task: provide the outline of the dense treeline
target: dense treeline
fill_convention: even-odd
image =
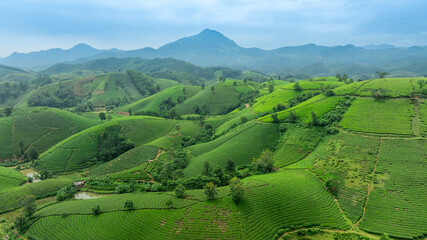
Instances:
[[[25,93],[29,88],[29,84],[26,82],[21,82],[17,83],[13,82],[13,83],[6,82],[1,84],[0,85],[0,103],[5,103],[8,99],[12,98],[14,99],[18,98],[21,94]]]
[[[66,85],[59,83],[59,89],[53,91],[49,91],[49,89],[45,90],[39,94],[31,97],[28,100],[28,106],[45,106],[57,108],[65,108],[74,107],[78,104],[80,100],[73,94],[73,89],[72,85]]]
[[[134,84],[139,93],[143,96],[148,96],[160,91],[160,87],[157,85],[155,85],[151,78],[145,75],[140,72],[132,70],[126,70],[127,73]]]

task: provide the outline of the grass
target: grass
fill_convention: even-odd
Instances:
[[[0,132],[2,136],[0,143],[0,157],[6,159],[21,157],[21,151],[18,143],[23,140],[24,146],[24,151],[34,148],[38,153],[42,153],[60,141],[74,134],[97,124],[97,121],[91,120],[85,118],[69,112],[57,109],[41,107],[39,108],[28,108],[17,110],[17,113],[12,117],[0,119]]]
[[[124,138],[129,141],[134,142],[137,146],[146,144],[160,137],[165,135],[174,127],[177,122],[176,120],[167,120],[148,117],[128,117],[110,121],[88,129],[64,140],[51,148],[40,156],[39,164],[47,166],[50,169],[57,173],[70,172],[89,167],[94,164],[93,159],[97,152],[97,136],[103,132],[108,127],[115,125],[121,126],[121,132]]]
[[[157,147],[152,146],[148,145],[142,145],[135,148],[110,161],[97,166],[89,170],[88,175],[92,177],[102,176],[118,172],[132,168],[137,166],[151,159],[154,159],[158,151]]]
[[[183,102],[183,103],[176,106],[173,109],[177,110],[181,115],[195,113],[195,111],[197,106],[201,107],[204,103],[207,107],[208,111],[210,115],[216,115],[221,114],[229,105],[239,103],[239,93],[235,87],[225,86],[215,86],[213,91],[208,87],[201,91],[197,94]]]
[[[238,205],[233,203],[225,188],[220,188],[220,199],[209,201],[196,197],[202,194],[203,190],[193,190],[188,192],[197,199],[190,198],[186,200],[171,196],[167,193],[152,193],[115,195],[98,199],[70,201],[48,206],[38,211],[36,215],[39,219],[33,223],[28,232],[28,236],[46,239],[86,239],[99,238],[106,239],[129,238],[160,239],[194,239],[198,238],[253,239],[271,239],[280,228],[295,225],[320,225],[333,228],[346,228],[346,223],[331,196],[324,190],[321,183],[314,177],[306,171],[293,170],[253,177],[243,180],[246,190],[242,202]],[[124,202],[129,199],[133,201],[137,210],[131,211],[123,211]],[[101,215],[93,216],[91,208],[100,205]],[[173,198],[172,208],[167,208],[166,201]]]
[[[184,172],[186,176],[193,176],[201,174],[203,164],[207,161],[214,169],[219,165],[222,169],[225,165],[225,162],[230,159],[234,161],[237,166],[247,165],[251,163],[253,158],[258,158],[261,151],[272,147],[276,145],[279,134],[277,124],[264,124],[251,121],[210,142],[200,144],[193,146],[190,150],[196,157],[192,158]]]
[[[326,97],[323,95],[318,95],[296,106],[286,110],[277,113],[278,119],[283,121],[288,117],[290,112],[293,111],[301,122],[307,123],[311,122],[311,112],[315,112],[318,118],[322,117],[326,113],[334,108],[336,104],[342,101],[346,101],[346,98],[337,96],[333,97]],[[273,122],[271,115],[269,115],[259,118],[260,121],[265,122]]]
[[[159,112],[160,110],[159,105],[165,100],[169,98],[174,102],[178,104],[178,98],[183,97],[186,99],[190,98],[195,95],[199,92],[201,88],[197,86],[188,86],[178,85],[166,89],[149,97],[140,100],[120,108],[118,110],[124,111],[128,111],[128,109],[131,109],[133,113],[136,113],[144,111],[150,111]],[[184,91],[185,88],[185,93]]]
[[[280,103],[284,104],[291,99],[298,96],[308,92],[310,91],[297,91],[286,89],[280,88],[269,94],[260,97],[255,100],[256,102],[253,106],[254,111],[257,112],[267,112],[272,111],[275,106]]]
[[[385,90],[385,96],[392,97],[410,97],[412,92],[414,92],[414,86],[411,78],[384,78],[382,79],[378,79],[372,80],[361,86],[355,94],[362,96],[372,96],[371,90],[381,88]]]
[[[355,131],[374,133],[405,134],[412,134],[411,125],[411,117],[413,114],[413,107],[409,99],[389,100],[376,100],[372,98],[359,98],[354,101],[352,105],[344,115],[340,125],[341,127]]]
[[[425,182],[427,176],[425,171],[426,163],[426,152],[427,144],[425,140],[411,140],[397,139],[383,141],[379,154],[378,165],[375,172],[374,181],[374,188],[370,195],[366,208],[366,213],[359,226],[363,230],[380,234],[387,233],[393,237],[410,239],[427,235],[427,206],[426,195],[427,189]]]
[[[308,154],[315,149],[318,143],[323,136],[323,132],[322,128],[307,128],[295,127],[287,130],[284,135],[279,144],[274,154],[275,166],[278,167],[283,167],[289,165],[298,161],[304,158]]]
[[[33,195],[37,198],[42,198],[50,196],[55,195],[58,190],[65,186],[71,185],[73,182],[69,179],[48,179],[50,180],[45,180],[38,182],[23,185],[23,186],[11,188],[6,191],[0,192],[0,212],[4,212],[13,210],[21,207],[18,200],[22,197],[28,195]]]
[[[14,169],[2,167],[0,167],[0,192],[2,192],[8,190],[8,189],[21,186],[21,185],[27,181],[26,177],[21,174],[21,173]]]
[[[347,217],[354,223],[361,217],[368,187],[371,182],[372,178],[371,174],[374,168],[379,145],[379,139],[346,133],[343,132],[325,139],[312,154],[307,157],[311,162],[310,168],[318,177],[324,181],[333,178],[336,183],[333,192],[336,196]]]

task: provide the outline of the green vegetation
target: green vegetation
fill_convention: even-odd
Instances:
[[[411,125],[411,117],[413,114],[413,107],[409,99],[383,100],[377,100],[370,98],[357,98],[347,112],[345,113],[340,125],[345,128],[356,131],[376,133],[412,134]]]
[[[392,237],[407,238],[407,239],[421,237],[427,234],[427,220],[425,194],[427,190],[425,183],[426,176],[425,165],[427,142],[424,140],[405,140],[398,139],[394,140],[383,140],[378,157],[378,163],[375,172],[373,190],[369,196],[369,200],[366,207],[366,212],[360,223],[361,229],[379,234],[386,233]]]
[[[35,149],[38,153],[42,153],[60,141],[89,127],[96,125],[97,121],[90,120],[79,116],[75,114],[61,110],[49,108],[23,108],[15,111],[11,117],[5,118],[0,118],[0,133],[2,136],[0,142],[0,159],[21,158],[25,152],[31,149]],[[21,141],[23,145],[22,148],[19,146]]]
[[[41,155],[39,160],[37,166],[46,166],[55,172],[68,172],[89,167],[96,163],[96,156],[98,152],[97,139],[100,134],[106,129],[113,126],[119,129],[125,140],[133,143],[137,146],[151,142],[155,139],[165,135],[178,122],[171,120],[166,120],[147,117],[129,117],[111,121],[88,129],[62,141]]]
[[[276,145],[279,133],[277,124],[265,124],[252,121],[244,124],[236,128],[222,136],[212,141],[196,145],[190,148],[191,153],[196,156],[191,159],[189,165],[184,171],[186,176],[195,176],[201,173],[202,167],[204,162],[208,162],[213,168],[225,166],[225,162],[230,159],[234,161],[238,167],[251,164],[253,158],[258,158],[260,153],[264,150]]]
[[[21,185],[26,182],[27,178],[20,173],[16,170],[10,168],[0,167],[0,193],[7,190],[11,188],[17,187]]]

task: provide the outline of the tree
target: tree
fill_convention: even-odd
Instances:
[[[32,183],[33,182],[33,178],[30,176],[28,176],[27,181],[28,183]]]
[[[188,195],[185,194],[186,189],[184,185],[180,183],[180,185],[179,183],[175,190],[175,195],[180,198],[184,198]]]
[[[33,161],[38,159],[39,155],[39,154],[35,149],[31,148],[28,153],[28,157],[30,161]]]
[[[236,166],[235,162],[229,159],[225,164],[225,173],[232,175],[234,175],[235,171],[235,164]]]
[[[296,122],[298,118],[296,114],[292,111],[290,111],[288,117],[288,121],[292,123],[295,123]]]
[[[311,122],[313,126],[314,124],[314,126],[318,124],[318,121],[316,113],[313,111],[311,111],[311,117],[312,121]]]
[[[339,81],[343,81],[341,79],[341,75],[342,74],[338,73],[337,72],[336,77]]]
[[[269,93],[272,93],[274,90],[274,85],[273,84],[269,84],[268,87]]]
[[[202,83],[202,89],[205,89],[205,85],[206,84]]]
[[[47,179],[52,178],[53,174],[53,172],[49,170],[48,170],[46,166],[45,165],[41,171],[39,171],[40,179],[43,180]]]
[[[21,155],[24,155],[24,149],[25,151],[24,146],[24,142],[21,140],[19,143],[19,144]]]
[[[233,84],[233,86],[237,86],[237,81],[234,81]]]
[[[212,174],[212,168],[211,168],[209,163],[206,161],[205,161],[202,171],[202,175],[209,176],[213,175]]]
[[[124,209],[129,210],[133,210],[134,208],[134,204],[132,200],[126,200],[124,205]]]
[[[348,77],[346,73],[345,72],[342,76],[341,81],[342,81],[346,82]]]
[[[244,188],[242,183],[239,178],[234,178],[229,181],[230,184],[229,185],[231,193],[232,198],[234,202],[238,203],[241,199],[244,193]]]
[[[166,202],[167,207],[169,208],[173,205],[173,201],[170,197]]]
[[[100,120],[102,121],[106,120],[106,116],[105,112],[100,112],[99,115]]]
[[[383,78],[389,73],[385,72],[382,72],[376,71],[376,74],[380,80],[381,79]]]
[[[13,107],[6,107],[4,110],[6,117],[8,117],[12,114],[13,110]]]
[[[97,207],[92,208],[92,213],[96,216],[97,216],[101,213],[100,206],[98,205],[95,206]]]
[[[36,211],[36,207],[37,208],[35,203],[36,199],[34,195],[27,195],[22,197],[18,200],[21,206],[22,205],[24,208],[24,213],[27,218],[31,218]]]
[[[26,214],[20,213],[16,219],[15,218],[14,224],[15,228],[19,231],[18,232],[22,234],[23,233],[27,230],[29,224],[28,223],[28,218],[24,215]]]
[[[76,193],[76,189],[74,187],[70,186],[65,186],[67,187],[64,187],[58,191],[56,197],[57,201],[64,201],[64,200],[72,198],[75,194]]]
[[[248,120],[249,119],[245,116],[241,116],[241,122],[242,124],[247,122]]]
[[[215,195],[217,194],[217,188],[215,184],[211,182],[209,183],[207,183],[204,188],[204,192],[207,197],[209,200],[214,199],[215,199]]]
[[[371,89],[372,96],[377,99],[380,99],[385,97],[385,95],[386,91],[384,89],[380,88],[376,89]]]
[[[247,84],[248,79],[246,77],[244,80],[244,84]]]
[[[277,113],[273,113],[272,112],[271,117],[273,121],[273,123],[278,123],[279,121],[279,119]]]
[[[211,88],[212,93],[213,92],[214,92],[215,89],[213,85]]]
[[[128,110],[129,116],[132,116],[132,109],[130,107]]]
[[[263,151],[258,159],[254,159],[252,164],[257,171],[260,171],[264,173],[272,172],[274,169],[274,164],[273,153],[269,150],[268,149]]]
[[[299,82],[295,82],[293,86],[294,90],[297,91],[302,91],[302,88],[299,84]]]

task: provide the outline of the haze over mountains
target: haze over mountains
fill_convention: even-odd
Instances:
[[[165,45],[157,49],[147,47],[140,49],[127,51],[114,49],[108,50],[100,50],[83,43],[79,44],[68,50],[56,49],[27,53],[14,53],[8,57],[0,59],[0,64],[32,70],[43,70],[57,63],[80,63],[98,59],[111,58],[129,58],[138,57],[147,59],[160,58],[173,58],[185,61],[200,66],[226,66],[241,70],[256,70],[266,73],[303,73],[315,75],[329,75],[339,71],[345,71],[352,75],[371,73],[377,70],[392,72],[398,75],[410,76],[427,74],[427,47],[416,46],[405,48],[400,48],[385,44],[358,47],[351,45],[328,47],[311,44],[267,50],[256,48],[244,48],[239,45],[219,32],[213,30],[205,29],[197,35],[186,37]]]

